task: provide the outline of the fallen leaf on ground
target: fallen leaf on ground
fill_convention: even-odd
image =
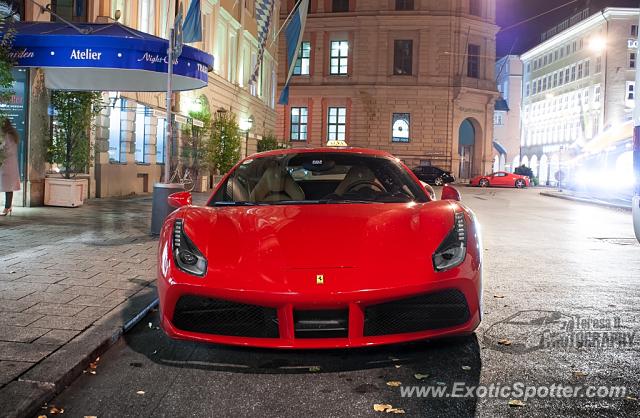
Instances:
[[[573,373],[575,377],[584,377],[588,375],[588,373],[587,372],[579,371],[574,371]]]
[[[462,366],[462,370],[468,371],[472,369],[470,368],[472,367],[468,366],[464,365],[466,366]]]
[[[639,399],[635,396],[633,395],[629,395],[624,398],[627,400],[636,401]]]
[[[387,386],[394,387],[398,387],[402,384],[401,383],[400,381],[390,381],[386,382]]]
[[[50,413],[53,415],[59,414],[63,414],[64,412],[64,408],[59,408],[55,406],[51,406],[49,409],[49,413]]]
[[[498,342],[499,345],[509,346],[513,343],[510,340],[506,339],[502,339],[498,340]]]
[[[417,373],[413,376],[418,380],[422,380],[427,378],[430,376],[427,374],[421,374]]]
[[[139,390],[135,393],[139,395],[144,395],[145,393],[145,391],[141,390]]]
[[[512,407],[521,407],[525,406],[525,403],[523,401],[519,400],[509,400],[508,405]]]
[[[96,371],[94,370],[90,370],[89,373],[93,375],[96,375]]]
[[[386,404],[374,404],[373,409],[377,412],[385,412],[389,409],[393,409],[392,405]]]
[[[47,416],[45,415],[39,415],[38,418],[47,418]]]
[[[309,371],[312,372],[318,372],[322,369],[318,366],[311,366],[310,368],[309,366]]]
[[[501,299],[505,297],[504,295],[497,295],[497,294],[493,296],[494,298]]]
[[[400,408],[392,408],[385,411],[388,413],[401,414],[405,414],[405,410]]]

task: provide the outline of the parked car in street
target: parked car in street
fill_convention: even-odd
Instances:
[[[454,176],[450,172],[446,171],[434,166],[418,166],[412,170],[418,179],[427,183],[439,186],[443,185],[447,183],[451,183],[455,181]]]
[[[472,186],[487,187],[507,187],[524,188],[530,186],[530,178],[527,176],[501,171],[482,176],[477,176],[471,179],[469,184]]]
[[[480,323],[482,251],[475,214],[459,202],[460,193],[446,184],[438,201],[397,158],[381,151],[350,148],[340,149],[319,148],[278,150],[252,155],[237,164],[221,181],[204,207],[192,206],[189,191],[170,195],[169,204],[178,209],[167,217],[160,236],[158,258],[158,287],[162,328],[172,338],[233,345],[296,349],[361,347],[472,333]]]

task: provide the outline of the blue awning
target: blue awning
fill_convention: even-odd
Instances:
[[[11,55],[16,61],[18,67],[39,67],[45,69],[45,86],[51,89],[66,90],[121,91],[166,91],[168,63],[167,54],[168,40],[137,31],[117,23],[101,24],[74,24],[75,28],[67,24],[59,22],[17,22],[10,25],[16,30]],[[174,61],[173,89],[177,91],[198,89],[206,86],[208,81],[208,73],[212,67],[214,57],[195,48],[185,45],[179,58]]]
[[[507,154],[507,151],[505,147],[497,141],[495,139],[493,142],[493,147],[497,150],[499,154]]]

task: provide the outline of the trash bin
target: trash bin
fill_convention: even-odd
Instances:
[[[182,183],[171,183],[169,184],[161,183],[154,184],[152,207],[151,235],[159,235],[165,219],[175,208],[169,206],[168,201],[168,196],[174,193],[185,191]]]

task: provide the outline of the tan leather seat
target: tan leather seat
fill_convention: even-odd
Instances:
[[[229,194],[231,197],[233,202],[243,202],[250,201],[250,195],[247,189],[239,178],[234,176],[230,179],[227,187],[231,189]]]
[[[251,193],[251,200],[255,202],[275,202],[285,200],[304,200],[305,196],[304,192],[291,176],[288,172],[281,170],[276,164],[266,169],[263,175]]]
[[[379,184],[373,172],[369,168],[362,166],[352,166],[345,177],[341,182],[336,189],[334,193],[340,195],[342,195],[350,190],[354,186],[359,183],[372,183]]]

